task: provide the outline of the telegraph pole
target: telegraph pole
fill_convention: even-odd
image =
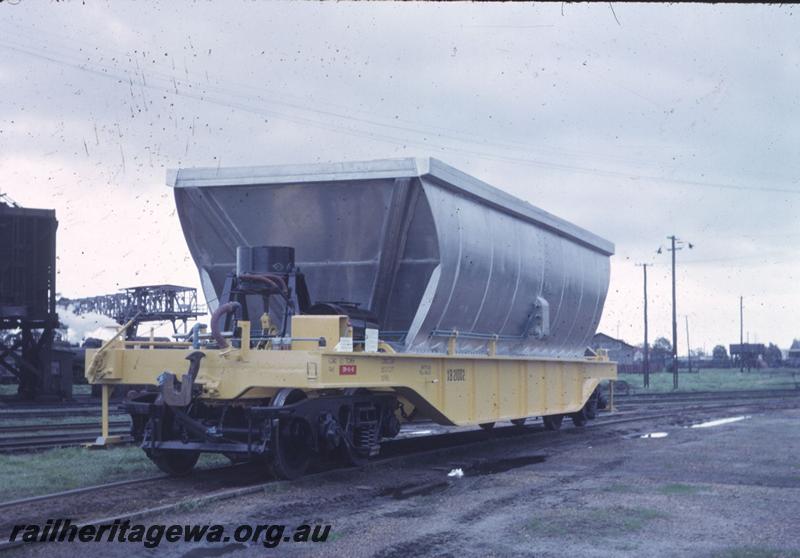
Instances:
[[[740,355],[740,373],[743,373],[744,371],[743,353],[744,349],[743,344],[744,346],[743,313],[743,296],[740,296]]]
[[[685,241],[680,240],[674,235],[667,237],[671,242],[671,248],[667,248],[672,252],[671,258],[672,268],[672,359],[673,381],[673,389],[678,389],[678,370],[677,347],[677,318],[676,295],[676,251],[681,249]],[[686,242],[689,249],[693,249],[694,245],[690,242]],[[659,248],[657,253],[661,253],[661,248]]]
[[[671,241],[672,280],[672,358],[673,380],[673,389],[678,389],[678,373],[677,350],[677,328],[676,305],[676,277],[675,273],[676,265],[676,237],[673,235],[668,237]]]
[[[641,265],[643,269],[643,291],[644,301],[643,305],[644,315],[644,342],[643,346],[644,350],[643,371],[643,385],[646,389],[650,387],[649,367],[648,325],[648,310],[647,287],[647,268],[649,264],[644,263],[636,265]]]
[[[689,335],[688,314],[685,317],[686,328],[687,348],[688,370],[690,374],[692,373],[691,356],[691,351],[690,344]]]

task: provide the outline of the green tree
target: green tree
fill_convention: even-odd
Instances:
[[[713,348],[712,354],[713,362],[715,367],[724,368],[730,366],[730,360],[725,346],[721,345],[718,345]]]
[[[769,343],[764,355],[766,363],[770,367],[779,367],[782,362],[782,353],[779,347],[772,343]]]
[[[654,349],[670,353],[672,352],[672,344],[667,338],[663,337],[658,337],[653,344]]]

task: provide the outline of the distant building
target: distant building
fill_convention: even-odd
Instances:
[[[736,366],[744,366],[749,369],[754,368],[759,368],[764,366],[764,359],[766,348],[765,344],[755,343],[745,343],[743,344],[733,344],[729,345],[729,349],[730,355]]]
[[[787,352],[785,356],[785,361],[788,366],[795,367],[800,367],[800,340],[795,339]]]
[[[640,349],[629,344],[623,341],[612,337],[603,333],[596,333],[592,340],[591,347],[593,350],[604,349],[608,354],[609,359],[622,365],[632,365],[641,361],[643,357]]]

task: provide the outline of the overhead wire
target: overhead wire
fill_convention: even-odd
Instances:
[[[800,194],[800,189],[760,186],[761,187],[624,172],[509,155],[493,154],[463,147],[443,144],[424,137],[429,132],[408,126],[385,123],[369,119],[273,100],[265,101],[259,97],[244,95],[209,84],[201,84],[151,69],[137,68],[133,75],[124,69],[113,68],[99,62],[71,60],[62,54],[68,49],[59,49],[59,56],[44,52],[39,48],[12,42],[0,38],[0,45],[24,54],[121,82],[126,80],[130,87],[135,86],[261,115],[280,119],[297,124],[319,128],[336,133],[390,143],[395,146],[401,144],[460,153],[481,159],[527,165],[557,171],[625,179],[631,181],[647,181],[684,186],[708,187],[732,190]],[[417,139],[349,127],[295,114],[273,108],[265,108],[244,102],[236,101],[236,97],[268,105],[282,104],[287,108],[337,119],[347,122],[375,126],[422,135],[422,139]],[[477,144],[477,141],[438,134],[439,138]],[[479,143],[483,147],[497,148],[492,142]],[[164,82],[160,86],[153,83],[155,77]],[[132,61],[136,57],[129,54],[120,54]],[[151,77],[148,83],[147,74]]]

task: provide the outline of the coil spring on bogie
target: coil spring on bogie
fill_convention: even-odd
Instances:
[[[378,448],[380,424],[378,409],[373,405],[360,405],[356,407],[356,427],[354,433],[354,446],[363,451],[367,451],[371,455],[377,452]]]

